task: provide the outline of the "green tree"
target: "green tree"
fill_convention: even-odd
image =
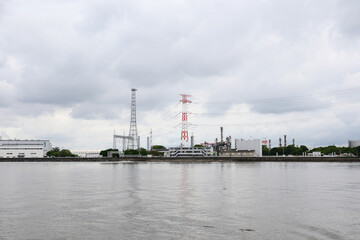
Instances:
[[[128,149],[124,151],[124,154],[127,155],[139,155],[139,151],[134,149]]]
[[[108,156],[108,152],[113,151],[120,151],[117,149],[110,149],[112,148],[100,151],[100,155],[104,157],[107,157]],[[112,158],[113,157],[119,157],[119,154],[113,154]]]
[[[358,149],[357,148],[343,147],[338,147],[334,145],[329,145],[331,146],[322,147],[318,147],[311,150],[311,152],[320,152],[325,155],[329,155],[333,153],[338,154],[336,155],[344,154],[344,153],[357,155],[360,152],[356,150]]]
[[[140,148],[139,151],[140,155],[144,156],[148,156],[146,155],[148,154],[146,149],[142,148]]]
[[[152,150],[161,151],[165,151],[166,149],[164,146],[160,145],[153,145],[152,148]]]
[[[270,150],[270,155],[274,156],[277,155],[283,155],[283,148],[281,147],[275,147]]]
[[[296,147],[293,145],[288,145],[284,150],[284,154],[287,155],[291,155],[298,156],[303,154],[303,152],[302,148]]]
[[[266,145],[262,145],[262,155],[265,156],[269,155],[269,149]]]
[[[332,153],[339,154],[341,153],[339,152],[341,152],[339,148],[334,145],[329,145],[331,146],[323,147],[318,147],[311,150],[311,152],[320,152],[325,155],[328,155]]]
[[[359,157],[360,151],[360,146],[356,147],[354,149],[354,155]]]
[[[71,153],[71,151],[67,149],[62,149],[61,151],[58,147],[54,147],[53,149],[47,152],[47,156],[52,157],[77,157],[77,155]]]
[[[204,146],[199,144],[197,144],[192,147],[196,148],[204,148]]]
[[[162,152],[152,150],[147,152],[149,154],[147,155],[156,156],[162,156],[165,154]]]
[[[309,150],[305,145],[301,145],[300,147],[303,152],[308,152]]]

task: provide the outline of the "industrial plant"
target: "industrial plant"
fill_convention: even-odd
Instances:
[[[180,94],[181,98],[179,102],[182,106],[181,117],[181,128],[179,141],[179,145],[167,148],[161,146],[157,149],[153,149],[152,130],[150,129],[147,138],[147,145],[146,149],[140,148],[140,138],[137,127],[136,94],[137,89],[131,88],[130,122],[129,133],[127,135],[124,130],[123,134],[117,134],[115,129],[113,135],[113,147],[105,151],[83,150],[73,150],[72,153],[79,157],[89,158],[108,157],[125,157],[126,155],[153,156],[162,156],[170,158],[189,157],[259,157],[272,155],[279,156],[290,155],[294,153],[298,156],[322,156],[322,152],[309,152],[305,146],[301,146],[301,148],[295,146],[295,138],[292,139],[292,144],[288,145],[287,135],[279,138],[279,147],[272,147],[272,143],[271,139],[248,139],[234,138],[234,146],[232,146],[232,137],[228,136],[224,137],[224,128],[220,125],[220,138],[216,137],[214,143],[206,142],[198,144],[194,144],[194,135],[190,135],[190,144],[189,141],[189,125],[188,118],[189,116],[188,107],[192,102],[190,99],[192,95],[184,94]],[[0,140],[0,158],[41,158],[46,157],[48,152],[52,150],[52,146],[49,140]],[[360,140],[348,140],[349,148],[356,148],[360,146]],[[351,153],[358,156],[358,148]],[[332,150],[331,155],[337,154],[336,150]]]
[[[180,144],[176,147],[171,147],[165,151],[163,153],[165,157],[211,157],[215,156],[224,157],[230,157],[234,156],[241,157],[262,157],[262,147],[260,139],[253,139],[249,140],[239,139],[235,139],[235,149],[232,149],[231,136],[228,136],[224,141],[223,132],[223,127],[220,127],[220,142],[217,137],[214,143],[203,143],[198,146],[194,146],[194,135],[191,136],[190,146],[187,146],[189,141],[188,105],[193,102],[189,99],[192,95],[184,94],[180,94],[181,98],[179,102],[182,104],[181,121]],[[115,154],[122,156],[126,149],[135,150],[140,148],[140,135],[138,137],[136,115],[136,93],[137,89],[132,88],[131,91],[131,113],[129,134],[118,135],[114,130],[113,139],[113,151],[109,151],[109,156]],[[147,150],[152,149],[152,132],[150,129],[150,136],[147,137]],[[123,151],[114,151],[120,147],[121,147]]]
[[[263,148],[266,148],[269,156],[272,145],[271,139],[234,139],[235,146],[232,148],[232,137],[230,136],[224,137],[224,128],[220,126],[220,140],[215,137],[215,142],[211,143],[207,142],[195,145],[194,140],[194,135],[192,134],[190,138],[190,147],[189,144],[189,124],[188,120],[189,114],[188,109],[188,105],[192,103],[190,99],[192,95],[184,94],[180,94],[181,98],[179,102],[182,106],[181,117],[181,122],[180,141],[178,146],[171,147],[166,150],[161,151],[164,155],[164,157],[241,157],[263,157]],[[130,127],[129,134],[117,135],[114,130],[113,139],[113,149],[120,147],[117,143],[119,142],[123,151],[116,152],[121,156],[126,149],[130,149],[135,150],[140,148],[140,135],[138,137],[136,117],[136,89],[131,89],[131,108]],[[287,142],[287,135],[284,135],[283,139],[279,137],[279,148],[283,149],[282,153],[276,152],[276,156],[285,155],[285,149],[289,146]],[[147,136],[147,151],[152,150],[152,131],[150,128],[150,136]],[[349,143],[349,147],[355,147],[360,146],[360,141],[352,140]],[[291,146],[295,147],[295,140],[293,137]],[[316,156],[317,153],[311,153],[312,155]]]

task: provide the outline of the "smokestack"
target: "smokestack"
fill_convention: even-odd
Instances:
[[[223,142],[223,127],[220,127],[221,135],[221,142]]]
[[[194,137],[192,133],[191,138],[191,148],[193,148],[194,144]]]
[[[271,149],[271,139],[269,139],[269,149]]]
[[[116,149],[116,141],[115,134],[116,136],[115,130],[114,128],[113,141],[113,149]],[[0,139],[1,141],[1,136]]]
[[[286,137],[288,136],[284,135],[284,147],[288,146],[287,145],[287,141]]]
[[[150,138],[151,137],[147,136],[147,151],[151,150],[150,149]]]
[[[295,139],[293,139],[293,145],[295,148]]]
[[[152,149],[152,129],[150,129],[150,136],[149,145],[151,151]]]
[[[279,138],[279,147],[282,147],[281,138]]]

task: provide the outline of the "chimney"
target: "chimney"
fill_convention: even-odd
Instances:
[[[221,135],[221,142],[223,142],[223,127],[220,127]]]

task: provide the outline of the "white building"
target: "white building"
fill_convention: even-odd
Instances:
[[[349,147],[356,147],[360,146],[360,140],[349,140],[348,143],[349,143]]]
[[[232,150],[228,151],[220,152],[218,156],[221,157],[254,157],[255,155],[255,151],[253,150],[240,150],[242,151],[236,150]]]
[[[41,158],[45,157],[47,152],[51,150],[52,150],[52,146],[49,140],[18,140],[14,139],[16,140],[0,140],[0,158]]]
[[[164,151],[164,156],[167,157],[200,157],[213,156],[213,148],[201,148],[181,147],[178,147],[174,148],[169,148],[169,150],[165,152]]]
[[[309,153],[308,156],[313,157],[321,157],[322,155],[322,153],[320,152],[311,152],[313,153]]]
[[[243,139],[235,139],[235,147],[237,151],[254,151],[254,157],[262,157],[262,143],[260,139],[245,140]]]
[[[72,150],[71,153],[80,156],[78,157],[89,158],[96,158],[103,157],[100,155],[100,151],[96,150]]]

